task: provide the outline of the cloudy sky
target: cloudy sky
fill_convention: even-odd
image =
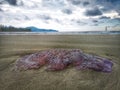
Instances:
[[[120,30],[120,0],[0,0],[0,24],[9,26],[10,25],[17,27],[23,27],[34,26],[40,28],[51,29],[55,29],[61,31],[90,31],[105,30],[106,25],[108,28],[108,30]]]

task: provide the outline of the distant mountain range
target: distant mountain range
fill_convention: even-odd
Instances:
[[[36,27],[30,26],[32,27],[28,27],[26,28],[31,30],[31,32],[58,32],[58,30],[48,29],[41,29]]]
[[[58,32],[58,30],[50,29],[43,29],[32,26],[23,28],[21,27],[17,28],[19,27],[9,26],[0,25],[0,32]]]

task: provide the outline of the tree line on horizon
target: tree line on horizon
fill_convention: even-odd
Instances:
[[[0,25],[0,32],[31,32],[31,29],[27,28],[18,28],[11,26]]]

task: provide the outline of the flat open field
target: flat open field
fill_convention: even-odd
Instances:
[[[0,90],[120,90],[120,35],[25,35],[5,35],[7,36],[2,35],[1,37],[0,35]],[[73,67],[69,67],[69,68],[62,71],[55,72],[51,72],[45,71],[43,67],[37,70],[33,70],[23,71],[17,72],[13,71],[14,64],[17,59],[27,54],[33,53],[41,50],[52,49],[54,48],[58,48],[75,49],[80,49],[87,53],[98,55],[104,57],[111,59],[114,63],[113,70],[111,73],[107,73],[97,72],[90,70],[85,70],[79,71],[77,70]]]

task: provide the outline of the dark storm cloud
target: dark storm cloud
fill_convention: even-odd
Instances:
[[[102,16],[98,19],[109,19],[111,18],[106,16]]]
[[[0,1],[0,5],[1,4],[4,2]]]
[[[115,2],[119,0],[105,0],[108,2],[114,3]]]
[[[82,5],[85,6],[89,5],[90,3],[88,1],[76,0],[67,0],[72,4],[78,6]]]
[[[1,9],[0,7],[0,11],[4,11]]]
[[[92,21],[88,24],[91,26],[97,26],[102,24],[106,22],[105,21],[97,19],[92,19],[94,20],[90,20]]]
[[[3,4],[5,1],[6,0],[0,0],[0,4]]]
[[[102,12],[96,7],[91,9],[86,10],[85,15],[88,16],[95,16],[102,15]]]
[[[88,25],[88,23],[83,21],[84,20],[76,19],[71,19],[71,25],[76,24],[74,25],[83,26]]]
[[[120,2],[120,0],[94,0],[94,3],[98,5],[102,4],[103,5],[113,5],[117,4],[117,6]],[[91,0],[91,1],[92,1],[93,0]]]
[[[73,4],[71,5],[75,5],[79,7],[80,7],[80,6],[84,8],[90,8],[94,6],[94,7],[98,7],[98,8],[102,6],[102,9],[101,7],[99,12],[99,10],[96,10],[96,13],[97,11],[100,16],[102,11],[102,13],[106,13],[107,12],[108,13],[112,11],[115,11],[120,14],[120,0],[66,0],[70,2],[69,3]],[[95,16],[94,14],[93,16]]]
[[[93,23],[97,23],[99,21],[97,20],[92,20]]]
[[[70,2],[74,5],[80,5],[81,1],[82,0],[67,0]]]
[[[112,7],[105,7],[100,9],[103,13],[107,13],[111,12],[112,8],[111,10]]]
[[[41,18],[45,20],[50,20],[52,18],[50,16],[46,15],[42,15]]]
[[[17,0],[6,0],[9,4],[13,5],[17,5]]]
[[[37,15],[37,17],[43,20],[51,20],[52,18],[48,15]]]
[[[76,22],[75,20],[76,24],[80,25],[84,26],[82,25],[86,25],[88,24],[80,20],[76,20]]]
[[[17,0],[0,0],[0,4],[4,4],[7,3],[11,5],[17,5]],[[21,2],[22,2],[22,1],[21,0]]]
[[[120,0],[96,0],[95,4],[100,5],[105,7],[102,9],[104,12],[108,12],[112,10],[117,11],[119,14],[120,12]]]
[[[69,15],[70,14],[72,14],[72,10],[70,9],[63,9],[62,12]]]
[[[89,2],[85,1],[83,2],[83,6],[86,6],[90,4]]]

